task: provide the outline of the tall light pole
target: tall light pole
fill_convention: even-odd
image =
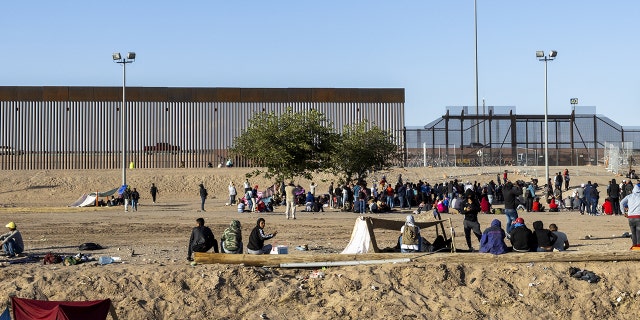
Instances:
[[[545,172],[545,184],[547,184],[547,190],[551,187],[548,182],[549,180],[549,168],[548,145],[548,96],[547,73],[547,61],[553,61],[557,56],[557,51],[551,50],[548,55],[545,55],[544,51],[536,51],[536,57],[539,61],[543,61],[545,66],[545,73],[544,71],[545,79],[545,100],[544,123],[544,134]]]
[[[122,64],[123,68],[123,81],[122,98],[121,115],[122,155],[122,186],[126,185],[126,166],[127,168],[126,159],[127,148],[126,143],[126,120],[125,116],[126,102],[126,64],[134,62],[136,56],[135,52],[128,52],[126,58],[123,58],[119,52],[117,52],[112,54],[113,61],[118,64]]]
[[[478,88],[478,46],[477,33],[478,35],[477,28],[477,0],[474,0],[474,20],[475,42],[475,87],[476,109],[476,143],[479,143],[479,100],[478,95],[479,97]]]

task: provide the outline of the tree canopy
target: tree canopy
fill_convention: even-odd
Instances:
[[[316,110],[310,110],[302,112],[293,112],[292,108],[288,108],[286,112],[278,116],[274,113],[257,113],[249,122],[249,127],[239,136],[235,138],[231,151],[252,161],[253,165],[266,168],[266,173],[256,170],[253,174],[263,174],[268,178],[275,177],[281,180],[300,176],[311,179],[313,172],[321,170],[331,148],[334,135],[331,129],[333,125],[324,115]]]
[[[376,126],[369,127],[368,121],[364,121],[350,126],[345,126],[341,135],[333,151],[329,171],[341,176],[347,181],[357,180],[366,178],[370,171],[387,169],[392,166],[399,156],[396,145],[392,142],[392,135]]]
[[[397,147],[393,142],[392,135],[376,126],[370,126],[367,121],[344,127],[342,135],[333,131],[333,123],[328,120],[325,115],[316,110],[293,112],[291,107],[286,112],[280,115],[273,113],[257,113],[249,122],[248,128],[235,139],[230,151],[235,154],[250,160],[254,166],[266,168],[266,173],[256,169],[251,175],[263,174],[267,178],[275,177],[281,181],[300,176],[311,180],[314,172],[326,171],[337,175],[348,181],[365,178],[370,170],[386,169],[392,165],[398,156]]]

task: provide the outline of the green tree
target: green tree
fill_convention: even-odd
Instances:
[[[350,126],[345,126],[341,135],[332,151],[330,171],[337,175],[341,176],[347,181],[365,179],[370,170],[381,170],[390,168],[400,158],[400,154],[391,134],[374,125],[370,126],[368,121],[364,121]]]
[[[259,113],[249,120],[249,126],[241,135],[235,138],[230,151],[235,154],[250,160],[254,166],[266,168],[266,171],[256,170],[249,175],[258,175],[263,174],[267,178],[275,177],[280,181],[298,176],[311,179],[313,173],[322,170],[327,161],[335,135],[332,131],[333,124],[326,119],[325,115],[316,110],[311,110],[299,112],[294,112],[290,106],[285,113],[277,116],[274,112],[268,113]]]

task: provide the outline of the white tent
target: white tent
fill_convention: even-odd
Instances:
[[[389,230],[397,230],[399,234],[400,228],[404,225],[404,221],[399,221],[382,219],[367,217],[359,217],[356,220],[349,244],[346,247],[341,253],[344,254],[358,254],[376,252],[382,252],[377,246],[374,231],[373,233],[374,228],[379,228]],[[440,235],[440,231],[444,240],[448,240],[445,230],[444,225],[445,220],[434,220],[436,221],[424,222],[416,222],[415,224],[422,229],[433,227],[435,226],[436,236]],[[455,245],[453,242],[453,238],[451,238],[452,243],[451,244],[453,252],[455,249]],[[449,218],[449,223],[451,226],[451,222]]]
[[[100,197],[108,197],[114,194],[118,191],[118,188],[113,189],[105,192],[93,192],[88,194],[84,194],[73,203],[68,207],[82,207],[95,206],[96,204],[96,200]]]

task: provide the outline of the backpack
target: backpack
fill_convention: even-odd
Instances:
[[[419,240],[418,235],[418,228],[415,226],[410,226],[405,224],[402,237],[402,244],[407,245],[417,245]]]
[[[84,243],[79,246],[79,250],[83,251],[84,250],[100,250],[104,248],[98,244],[94,243]]]
[[[57,254],[52,254],[54,253],[50,252],[45,255],[43,260],[43,264],[47,265],[48,264],[54,264],[62,262],[62,260],[61,256]]]

